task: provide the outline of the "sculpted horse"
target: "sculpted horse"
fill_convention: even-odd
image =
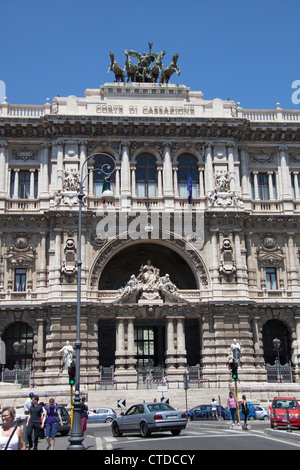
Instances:
[[[180,69],[177,65],[177,61],[179,56],[179,54],[174,54],[174,55],[171,62],[169,66],[163,69],[161,74],[160,83],[169,83],[170,78],[173,73],[176,72],[178,75],[179,77],[180,73]]]
[[[156,83],[158,79],[160,71],[163,68],[162,59],[167,51],[162,51],[159,53],[152,53],[153,57],[154,56],[156,55],[155,62],[151,70],[150,76],[151,82]]]
[[[126,50],[124,51],[126,56],[125,69],[127,72],[127,81],[128,83],[130,79],[132,83],[133,81],[134,83],[136,76],[137,66],[133,64],[133,63],[130,57],[130,51]]]
[[[108,70],[108,74],[111,70],[115,75],[115,81],[117,82],[119,81],[124,82],[125,78],[125,74],[124,69],[122,69],[116,61],[112,52],[110,52],[111,63],[109,68]]]

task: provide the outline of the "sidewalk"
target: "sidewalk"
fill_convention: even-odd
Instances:
[[[70,443],[69,441],[70,435],[68,436],[57,436],[55,440],[55,450],[67,450]],[[87,432],[85,438],[83,442],[83,444],[86,450],[97,450],[96,443],[96,439],[92,434],[92,433]],[[47,450],[47,442],[46,438],[39,440],[38,449],[39,450]]]

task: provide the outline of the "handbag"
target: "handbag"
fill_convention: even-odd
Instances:
[[[7,449],[14,434],[18,426],[18,424],[16,424],[13,431],[10,436],[5,446],[4,450],[8,450]]]

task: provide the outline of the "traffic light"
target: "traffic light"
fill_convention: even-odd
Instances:
[[[73,364],[68,368],[69,379],[69,383],[72,387],[75,383],[75,367]]]
[[[230,364],[232,376],[233,380],[237,380],[238,378],[238,366],[234,361]]]

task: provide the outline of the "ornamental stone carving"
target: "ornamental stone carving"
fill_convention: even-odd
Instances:
[[[140,303],[150,303],[159,304],[165,301],[176,303],[180,302],[181,303],[186,301],[180,297],[177,291],[177,287],[175,285],[170,279],[169,274],[165,274],[164,276],[160,276],[160,270],[151,264],[151,260],[148,260],[146,264],[141,267],[138,276],[132,275],[124,288],[120,290],[120,297],[114,303],[124,302],[129,303],[135,302]]]
[[[258,263],[260,267],[266,267],[270,266],[281,267],[283,263],[284,259],[283,249],[281,245],[277,244],[275,237],[271,234],[266,234],[263,239],[263,244],[257,247],[257,257]]]

